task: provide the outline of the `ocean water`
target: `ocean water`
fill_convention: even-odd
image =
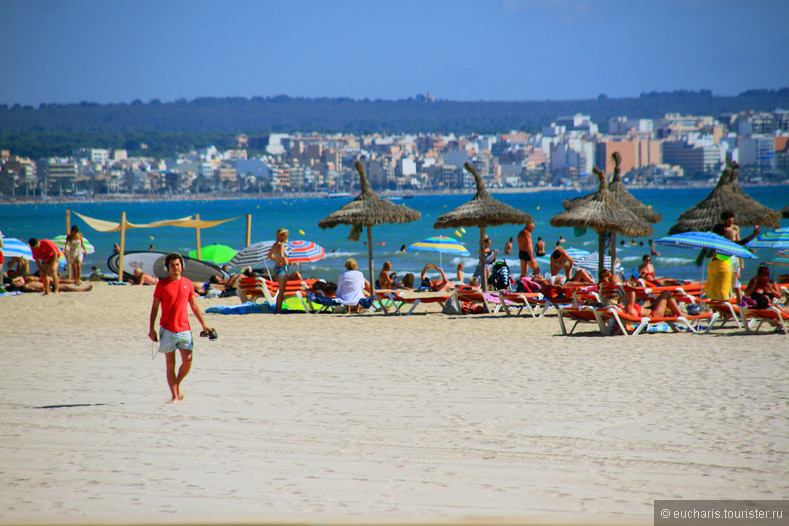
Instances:
[[[321,230],[317,222],[352,199],[300,198],[265,199],[55,203],[49,204],[0,204],[0,228],[4,235],[26,240],[31,237],[48,238],[65,233],[67,209],[94,218],[117,222],[125,210],[129,222],[140,224],[198,214],[205,220],[236,219],[210,229],[201,229],[201,245],[220,243],[240,249],[244,246],[247,214],[252,215],[251,242],[271,240],[278,228],[290,229],[290,240],[304,239],[313,241],[325,247],[326,257],[318,261],[301,265],[304,276],[336,280],[347,257],[355,257],[366,274],[368,255],[365,231],[358,242],[348,241],[350,225]],[[479,228],[466,228],[464,232],[447,229],[435,230],[432,226],[437,217],[470,200],[473,194],[421,195],[395,202],[420,211],[422,219],[409,223],[377,226],[372,229],[376,274],[385,260],[391,261],[399,277],[408,272],[419,273],[426,262],[439,263],[439,254],[430,252],[399,252],[400,247],[436,235],[454,236],[466,245],[471,255],[466,257],[443,255],[441,262],[447,274],[453,273],[458,262],[464,262],[466,275],[470,275],[476,264],[475,254],[479,236]],[[550,250],[562,234],[568,246],[591,251],[597,250],[597,235],[591,230],[578,237],[573,228],[554,228],[549,225],[550,218],[563,210],[561,200],[584,195],[573,191],[546,191],[535,193],[512,193],[492,194],[496,198],[535,217],[534,240],[541,236]],[[664,218],[650,238],[637,238],[634,247],[626,237],[627,245],[618,245],[618,256],[627,274],[640,263],[642,255],[648,252],[648,240],[665,236],[680,214],[707,196],[712,188],[633,190],[632,195],[662,214]],[[196,245],[196,230],[176,227],[129,229],[126,235],[126,250],[147,250],[151,243],[157,251],[189,253]],[[701,276],[701,268],[694,265],[697,251],[657,245],[660,257],[653,259],[657,274],[675,278],[693,279]],[[76,224],[96,249],[96,253],[87,256],[83,268],[87,273],[94,264],[108,274],[107,260],[121,234],[97,232],[72,213],[71,224]],[[789,203],[789,186],[746,187],[747,194],[766,206],[779,210]],[[507,239],[517,236],[521,225],[489,227],[486,232],[501,256]],[[750,277],[760,261],[769,261],[774,254],[771,250],[757,250],[758,259],[746,262],[745,278]],[[506,257],[514,273],[519,273],[516,242],[515,253]],[[789,226],[789,220],[783,218],[781,226]],[[743,228],[743,235],[750,234],[751,228]]]

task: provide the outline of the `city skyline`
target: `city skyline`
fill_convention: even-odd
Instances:
[[[748,89],[789,87],[789,34],[782,28],[789,15],[789,3],[776,0],[665,0],[645,2],[573,0],[431,1],[366,2],[354,0],[277,2],[241,0],[224,4],[213,0],[116,2],[77,0],[68,2],[7,0],[0,3],[0,60],[6,67],[6,81],[0,85],[0,103],[34,105],[42,103],[171,101],[183,98],[242,96],[344,97],[397,100],[428,92],[443,100],[562,100],[638,96],[641,92],[708,89],[719,95],[733,95]]]

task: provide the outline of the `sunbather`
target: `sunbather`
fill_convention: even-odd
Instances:
[[[748,284],[742,292],[752,300],[753,306],[760,308],[764,308],[768,307],[772,300],[782,298],[782,293],[779,287],[771,280],[768,266],[761,265],[757,270],[756,276],[750,280]]]
[[[455,289],[455,284],[449,280],[442,269],[436,265],[431,263],[429,263],[422,269],[421,276],[423,287],[428,287],[433,291],[446,291]],[[437,280],[428,280],[426,277],[427,270],[431,268],[437,270],[443,279]]]
[[[672,315],[679,316],[684,315],[680,310],[670,291],[664,291],[648,306],[642,306],[637,303],[635,291],[628,292],[627,303],[619,304],[624,312],[633,317],[653,317],[657,318],[664,317],[667,306]]]

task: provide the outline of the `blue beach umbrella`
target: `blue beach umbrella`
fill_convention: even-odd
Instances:
[[[661,245],[695,249],[699,250],[704,249],[711,249],[720,254],[731,256],[756,259],[756,256],[749,251],[744,247],[719,235],[709,232],[686,232],[675,234],[654,240]],[[702,270],[701,279],[701,283],[704,284],[704,265],[701,265]]]
[[[757,258],[748,249],[736,243],[716,234],[709,232],[683,232],[685,233],[675,234],[655,240],[655,243],[667,246],[696,249],[712,249],[720,254],[745,258]]]
[[[22,257],[27,260],[32,261],[33,257],[31,248],[23,241],[16,238],[2,236],[2,243],[3,245],[1,250],[5,259],[9,260],[10,258],[17,257]]]
[[[442,254],[446,253],[451,254],[465,256],[470,256],[469,252],[461,242],[453,238],[446,236],[434,236],[414,243],[408,246],[409,250],[420,251],[439,252],[440,266],[442,266]]]
[[[789,248],[789,227],[785,227],[761,233],[757,237],[750,241],[746,246],[749,248],[761,248],[784,249]]]

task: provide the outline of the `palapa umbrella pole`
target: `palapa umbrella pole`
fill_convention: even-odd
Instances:
[[[126,214],[125,210],[122,214],[120,228],[120,242],[119,263],[118,281],[124,281],[123,277],[124,261],[125,242],[126,224]]]
[[[374,297],[375,293],[374,265],[373,256],[373,248],[372,239],[371,228],[368,224],[367,229],[367,236],[368,250],[370,285],[371,293],[371,297]]]
[[[485,292],[487,291],[487,273],[485,255],[484,250],[485,228],[484,224],[480,226],[479,251],[478,250],[479,262],[479,266],[481,274],[480,281],[482,287],[482,291]]]

